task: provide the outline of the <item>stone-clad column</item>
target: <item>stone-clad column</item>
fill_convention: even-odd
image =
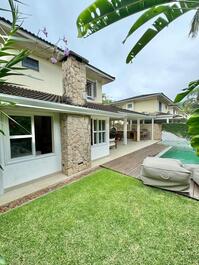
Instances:
[[[88,168],[91,166],[91,138],[90,117],[88,116],[68,114],[61,114],[61,127],[62,149],[62,169],[65,174],[69,176],[79,172]],[[62,65],[63,73],[63,86],[65,95],[70,98],[72,104],[83,106],[86,102],[85,96],[86,88],[86,66],[85,62],[79,60],[73,56],[69,56],[66,61],[64,61]]]
[[[69,176],[89,168],[91,165],[91,140],[90,116],[84,116],[68,114],[61,114],[61,128],[62,150],[62,167],[63,173]]]
[[[67,58],[67,60],[62,63],[63,77],[63,86],[65,95],[70,98],[73,104],[76,105],[84,105],[86,101],[85,97],[86,87],[86,66],[84,62],[79,62],[75,57],[71,56]]]

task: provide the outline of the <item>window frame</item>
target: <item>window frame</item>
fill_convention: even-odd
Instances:
[[[131,103],[127,103],[127,107],[128,111],[130,108],[132,111],[133,107],[133,104]],[[129,107],[130,106],[132,107]]]
[[[163,103],[159,101],[159,112],[162,112],[163,108]]]
[[[54,116],[50,114],[37,113],[31,114],[25,114],[21,112],[20,113],[16,112],[17,113],[10,112],[9,111],[8,116],[15,116],[30,117],[31,119],[31,135],[23,135],[11,136],[10,134],[9,123],[9,119],[7,116],[6,121],[6,133],[7,137],[6,159],[8,164],[16,163],[17,162],[21,162],[34,159],[43,158],[50,156],[55,155],[55,146],[54,141],[55,143],[54,134]],[[51,118],[52,141],[52,153],[42,154],[37,155],[36,152],[36,148],[35,131],[34,116],[46,116]],[[13,158],[11,156],[11,139],[25,139],[27,138],[32,138],[32,154],[30,155]]]
[[[97,118],[99,119],[93,118],[95,119],[91,119],[92,127],[91,125],[92,129],[91,146],[96,146],[103,145],[107,144],[107,140],[106,135],[107,137],[106,123],[106,119]],[[105,138],[104,136],[105,141],[100,143],[99,141],[100,137],[100,133],[102,136],[104,132],[105,136]],[[104,130],[101,128],[100,130],[99,126],[100,122],[103,122],[104,120],[105,125]],[[94,127],[95,120],[97,122],[96,131],[95,129],[95,125]],[[97,143],[94,143],[95,135],[96,134]]]
[[[95,80],[96,81],[89,79],[87,79],[86,82],[86,98],[89,100],[95,100],[97,97],[97,81]],[[87,82],[90,82],[92,84],[91,89],[91,96],[88,95],[87,86]],[[94,93],[94,88],[96,91],[96,93]]]
[[[39,72],[40,71],[39,60],[36,59],[29,56],[25,58],[24,58],[21,63],[22,63],[22,66],[28,69]],[[37,67],[31,67],[31,65],[27,66],[25,62],[25,60],[26,60],[29,59],[36,62],[37,63]]]

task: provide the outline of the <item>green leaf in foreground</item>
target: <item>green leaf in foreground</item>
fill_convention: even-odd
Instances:
[[[167,4],[172,1],[166,0],[153,0],[155,1],[147,0],[139,0],[141,1],[133,0],[109,0],[111,1],[103,0],[97,0],[92,4],[80,14],[77,20],[78,36],[80,37],[84,37],[94,33],[124,18],[142,11],[148,9],[157,5]]]
[[[6,263],[4,258],[0,256],[0,265],[6,265]]]

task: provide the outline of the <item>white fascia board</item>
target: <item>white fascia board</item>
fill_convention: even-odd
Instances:
[[[116,113],[105,111],[87,108],[78,106],[63,104],[38,100],[34,99],[24,98],[16,96],[7,95],[3,94],[0,94],[0,97],[1,101],[7,101],[12,102],[16,104],[16,106],[23,107],[32,108],[36,109],[47,110],[55,112],[67,113],[83,115],[97,115],[111,117],[124,118],[125,116],[124,114]]]
[[[161,115],[163,116],[159,115],[161,116],[156,116],[156,119],[162,119],[173,118],[175,116],[173,115]]]
[[[94,67],[92,67],[92,66],[87,64],[86,67],[91,70],[95,72],[104,78],[105,78],[111,81],[114,81],[115,79],[110,77],[109,75],[106,75],[106,73],[103,73]]]
[[[156,116],[152,116],[146,115],[139,113],[141,114],[137,113],[126,113],[127,118],[138,119],[142,119],[146,120],[156,118]]]

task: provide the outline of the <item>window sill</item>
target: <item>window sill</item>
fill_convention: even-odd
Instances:
[[[107,145],[106,141],[105,143],[94,144],[90,147],[92,148],[97,147],[107,146]]]
[[[55,157],[56,155],[55,153],[51,153],[49,154],[39,155],[35,156],[37,155],[33,156],[34,155],[30,156],[24,157],[12,159],[7,162],[6,165],[10,165],[15,164],[22,163],[30,161],[34,161],[35,160],[47,158],[51,157]]]
[[[87,101],[95,101],[96,98],[87,97],[87,99],[86,97]]]

